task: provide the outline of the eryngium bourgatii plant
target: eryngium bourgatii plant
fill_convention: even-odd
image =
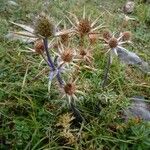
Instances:
[[[78,86],[76,85],[78,80],[78,75],[82,67],[96,71],[93,64],[94,60],[93,54],[93,50],[92,46],[96,41],[100,44],[104,44],[98,39],[103,39],[105,45],[108,49],[107,53],[109,54],[109,57],[104,76],[104,82],[102,87],[105,87],[108,75],[109,66],[112,62],[113,55],[118,56],[121,61],[127,64],[138,65],[144,63],[136,54],[125,49],[122,45],[127,43],[131,43],[131,32],[128,31],[121,33],[117,36],[109,31],[103,31],[103,37],[100,37],[101,33],[100,30],[105,27],[101,25],[97,25],[99,21],[99,17],[92,21],[90,16],[86,17],[85,8],[84,9],[82,18],[76,16],[76,15],[69,12],[70,17],[73,17],[74,21],[72,21],[67,15],[66,17],[72,27],[68,30],[65,25],[64,29],[60,30],[60,27],[58,30],[59,22],[56,26],[50,17],[44,13],[37,16],[34,22],[34,26],[32,27],[17,23],[10,22],[24,29],[26,31],[13,32],[14,37],[20,38],[24,41],[29,39],[29,42],[33,42],[34,44],[33,48],[27,48],[30,50],[42,56],[43,60],[44,60],[50,68],[48,89],[50,90],[52,80],[55,78],[57,79],[59,86],[63,92],[63,97],[66,96],[71,107],[74,110],[78,113],[78,111],[72,107],[74,102],[77,98],[77,93],[84,94],[84,91],[80,91]],[[79,37],[79,44],[74,39],[74,37]]]

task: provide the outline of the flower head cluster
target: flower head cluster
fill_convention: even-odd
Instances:
[[[102,28],[103,28],[103,24],[97,25],[98,22],[100,17],[102,16],[100,16],[93,21],[91,20],[90,16],[86,16],[85,9],[84,7],[83,15],[82,18],[78,18],[76,15],[69,12],[70,16],[74,18],[75,22],[74,24],[72,20],[67,17],[67,18],[73,27],[75,33],[76,33],[82,37],[83,36],[92,34],[96,31]]]
[[[28,26],[12,22],[13,24],[18,26],[24,29],[25,31],[14,32],[15,35],[22,37],[23,36],[27,38],[33,44],[33,48],[29,47],[28,49],[35,52],[40,55],[41,55],[43,60],[47,63],[50,72],[49,75],[49,81],[48,88],[50,93],[51,82],[55,77],[58,82],[60,87],[64,94],[68,98],[69,104],[77,98],[77,94],[83,94],[83,92],[79,91],[79,87],[76,82],[79,77],[80,71],[81,68],[85,68],[92,69],[92,71],[95,71],[94,66],[94,59],[93,55],[94,51],[93,44],[99,40],[101,34],[99,30],[105,26],[101,25],[103,24],[97,25],[101,16],[92,21],[90,16],[87,16],[84,9],[82,17],[77,17],[76,15],[69,12],[69,15],[74,19],[70,19],[67,15],[66,17],[72,26],[69,30],[64,24],[64,29],[58,28],[59,24],[55,26],[55,24],[49,16],[44,13],[42,13],[36,17],[33,27]],[[112,33],[108,30],[103,31],[103,39],[105,43],[104,45],[108,47],[108,51],[112,55],[114,52],[117,56],[123,53],[129,53],[121,46],[126,43],[131,43],[131,32],[128,31],[120,33],[118,37],[116,34]],[[79,42],[74,40],[74,37],[78,37]],[[67,79],[72,78],[73,75],[74,77],[72,81]]]
[[[116,55],[118,56],[118,49],[125,49],[121,46],[126,43],[131,43],[131,32],[127,31],[120,33],[119,37],[115,37],[115,34],[113,34],[108,30],[107,30],[103,32],[103,37],[106,44],[103,44],[108,47],[108,52],[111,52],[112,55],[112,52]]]
[[[71,103],[76,101],[77,99],[78,101],[77,94],[81,94],[84,95],[84,93],[78,89],[80,89],[80,87],[81,86],[77,85],[77,80],[79,79],[74,80],[73,78],[71,79],[70,79],[66,82],[64,82],[63,88],[62,91],[63,95],[64,93],[63,97],[66,96],[67,96],[68,100],[68,103],[71,104]]]

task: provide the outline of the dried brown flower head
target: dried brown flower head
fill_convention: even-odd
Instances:
[[[52,46],[53,49],[58,50],[59,45],[56,41]]]
[[[34,43],[34,47],[35,51],[39,54],[42,54],[44,51],[44,45],[43,40],[40,39],[38,40]]]
[[[131,39],[131,37],[132,33],[130,31],[126,31],[122,33],[122,39],[123,41],[127,41]]]
[[[72,61],[74,54],[73,56],[73,51],[71,49],[68,49],[64,50],[61,54],[61,58],[64,62],[68,62],[68,63]]]
[[[74,95],[75,91],[76,91],[76,87],[74,83],[66,83],[65,87],[64,85],[64,90],[66,94],[70,95]]]
[[[111,49],[112,48],[113,48],[117,47],[118,43],[118,42],[117,38],[113,37],[108,41],[108,43]]]
[[[89,33],[91,29],[91,25],[89,20],[87,19],[82,19],[79,21],[78,28],[78,32],[82,35]]]
[[[83,61],[81,62],[85,62],[87,65],[91,65],[94,63],[92,63],[94,59],[92,56],[92,49],[88,48],[85,49],[81,48],[79,52],[79,59]]]
[[[80,50],[80,55],[83,57],[88,53],[83,49]]]
[[[98,34],[94,33],[93,34],[89,34],[90,45],[91,44],[95,44],[98,39]]]
[[[61,43],[66,45],[68,43],[69,39],[69,34],[64,34],[60,36]]]
[[[42,13],[36,18],[34,26],[34,30],[35,34],[40,35],[44,37],[49,37],[54,35],[54,32],[55,28],[52,22],[48,16],[44,13]]]
[[[108,30],[104,30],[103,33],[103,38],[107,40],[109,40],[112,36],[110,31]]]
[[[80,17],[80,19],[74,14],[70,12],[68,12],[72,18],[71,21],[66,15],[66,17],[69,21],[73,27],[75,33],[82,37],[86,35],[88,36],[90,34],[94,33],[95,31],[100,29],[104,27],[102,24],[98,25],[99,18],[103,15],[98,16],[93,22],[91,19],[91,15],[87,16],[86,14],[85,7],[84,8],[82,17]]]

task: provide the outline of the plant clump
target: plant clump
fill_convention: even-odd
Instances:
[[[23,36],[28,36],[34,41],[34,51],[42,56],[42,63],[43,59],[47,65],[49,69],[48,84],[48,91],[51,95],[51,86],[57,85],[52,83],[56,81],[63,94],[62,98],[65,98],[68,105],[76,114],[82,118],[75,104],[79,97],[83,97],[87,94],[86,92],[87,88],[83,88],[79,91],[80,85],[81,80],[85,86],[87,82],[82,81],[81,74],[83,70],[87,76],[88,72],[96,74],[98,69],[100,68],[96,68],[95,61],[95,53],[97,58],[98,56],[96,52],[100,53],[100,49],[93,45],[96,41],[99,47],[103,46],[107,50],[108,58],[104,71],[104,77],[102,80],[102,89],[104,90],[107,85],[109,70],[115,55],[123,63],[129,65],[133,65],[137,66],[142,64],[146,64],[141,58],[134,53],[127,50],[124,46],[126,43],[131,44],[131,31],[125,31],[120,33],[119,31],[112,32],[104,27],[103,24],[99,24],[99,19],[101,16],[97,17],[93,22],[91,17],[87,17],[84,9],[82,18],[81,16],[77,17],[75,14],[69,13],[71,20],[67,15],[66,17],[71,26],[68,30],[65,25],[63,29],[59,28],[59,24],[55,27],[51,20],[45,13],[39,14],[34,23],[34,28],[25,25],[14,23],[13,24],[18,26],[29,32]],[[64,130],[64,135],[66,136],[71,135],[69,130]],[[22,36],[24,32],[16,32],[14,33]],[[33,51],[33,49],[29,47],[28,49]],[[102,61],[99,57],[97,61]],[[105,28],[102,32],[102,28]]]

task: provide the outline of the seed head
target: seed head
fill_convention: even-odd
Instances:
[[[98,39],[98,34],[94,33],[95,34],[89,34],[89,39],[91,44],[97,43],[96,42]]]
[[[44,45],[43,40],[40,39],[38,40],[34,43],[34,47],[35,51],[39,54],[42,54],[44,51]]]
[[[72,61],[73,57],[73,53],[71,49],[67,49],[63,51],[61,55],[61,59],[65,62],[69,62],[68,63]]]
[[[69,35],[68,34],[64,34],[60,36],[61,42],[63,44],[67,44],[69,40]]]
[[[81,48],[80,51],[79,55],[79,59],[86,63],[87,65],[91,65],[92,63],[93,58],[94,59],[92,56],[92,50],[88,48],[86,49]]]
[[[91,25],[89,20],[87,19],[83,19],[79,21],[78,28],[78,32],[82,35],[89,33],[91,29]]]
[[[83,57],[88,53],[83,49],[80,50],[80,55]]]
[[[54,35],[54,32],[55,28],[52,22],[48,16],[45,16],[47,15],[43,13],[41,14],[36,18],[34,28],[35,34],[40,35],[44,37],[49,37]]]
[[[104,30],[103,33],[103,38],[107,40],[109,40],[112,36],[110,31],[108,30]]]
[[[117,47],[118,43],[117,38],[113,38],[115,37],[111,38],[108,42],[108,43],[110,47],[110,48],[114,48]]]
[[[73,83],[67,83],[64,87],[64,89],[65,93],[69,95],[73,95],[75,93],[76,89],[75,84]]]
[[[122,35],[122,39],[123,41],[127,41],[131,39],[131,37],[132,33],[129,31],[125,31],[127,32],[123,32]]]
[[[58,50],[59,44],[55,42],[52,46],[53,49]]]

